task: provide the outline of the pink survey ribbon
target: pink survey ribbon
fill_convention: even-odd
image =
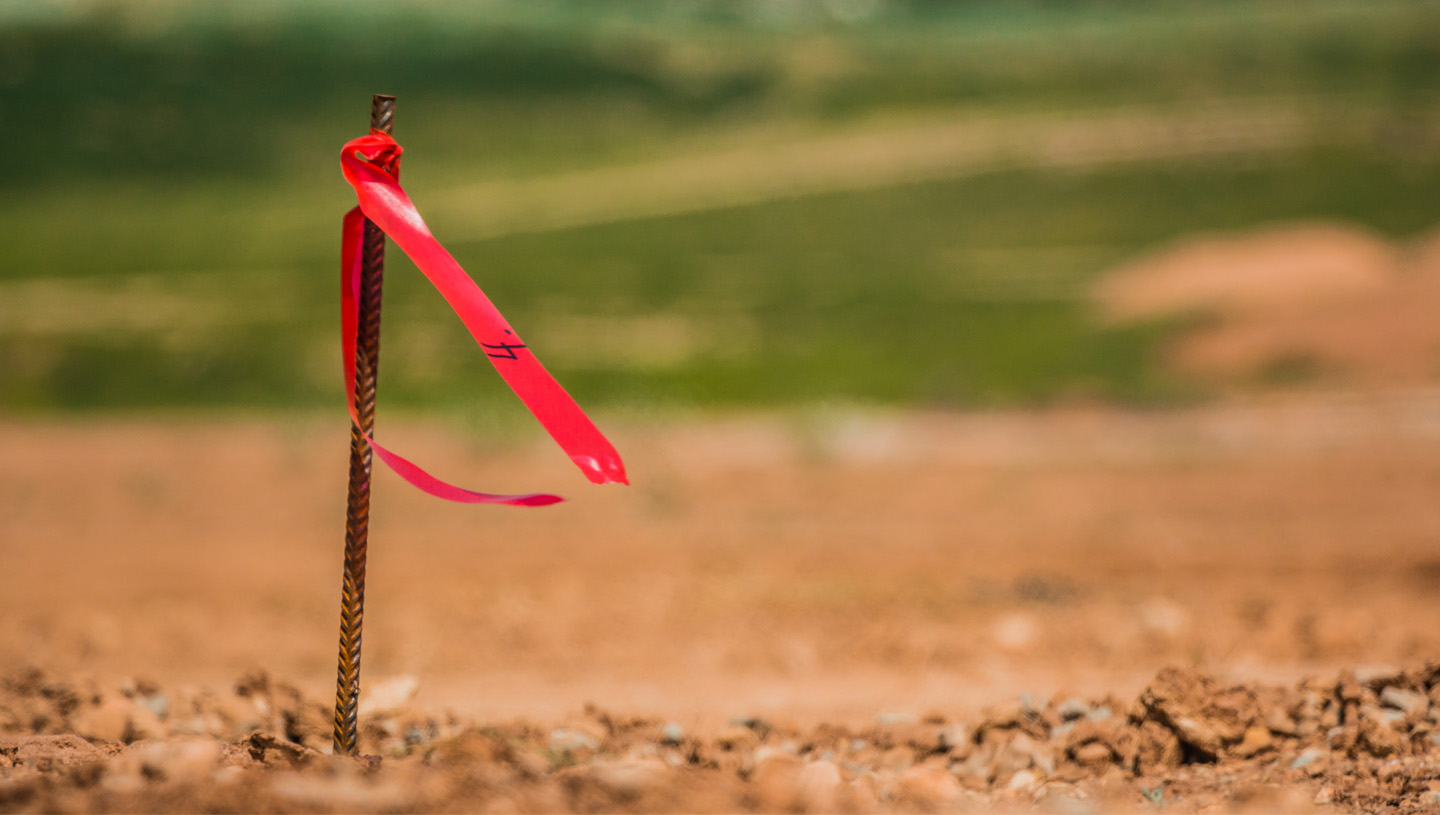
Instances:
[[[389,135],[374,133],[347,142],[341,156],[343,175],[356,191],[359,206],[345,214],[342,239],[342,341],[348,409],[356,427],[360,426],[354,391],[360,274],[364,219],[372,221],[411,258],[459,317],[504,380],[592,483],[629,483],[619,454],[568,394],[545,369],[481,289],[432,235],[413,203],[386,167],[397,168],[402,149]],[[545,494],[499,495],[472,491],[445,482],[366,436],[376,455],[407,482],[432,495],[457,502],[541,507],[564,500],[558,496]]]

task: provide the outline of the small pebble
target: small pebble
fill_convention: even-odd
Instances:
[[[1273,733],[1289,736],[1297,735],[1296,723],[1285,711],[1277,707],[1270,710],[1266,715],[1265,726]]]
[[[917,718],[913,714],[903,713],[885,713],[877,716],[877,724],[882,727],[913,724],[917,722]]]
[[[750,787],[761,808],[770,811],[795,810],[801,791],[800,777],[804,766],[798,757],[777,751],[757,751],[756,763],[749,777]]]
[[[1062,721],[1070,722],[1083,718],[1090,713],[1090,706],[1079,698],[1072,697],[1064,701],[1057,706],[1056,711]]]
[[[1309,748],[1303,752],[1293,760],[1290,766],[1293,769],[1298,770],[1306,767],[1327,755],[1327,751],[1319,748]]]
[[[966,745],[970,742],[970,731],[962,724],[952,724],[940,729],[938,736],[939,744],[942,750],[949,750]]]
[[[1355,678],[1358,684],[1373,688],[1398,682],[1402,679],[1403,671],[1394,666],[1386,665],[1369,665],[1357,667],[1354,672]]]
[[[1099,741],[1091,741],[1073,749],[1072,754],[1076,762],[1084,766],[1096,766],[1110,762],[1113,754],[1109,746]]]
[[[1018,701],[1019,701],[1022,711],[1036,713],[1043,711],[1047,705],[1049,700],[1045,695],[1025,692],[1020,694]]]
[[[367,686],[359,702],[359,716],[377,716],[392,715],[404,711],[414,699],[419,687],[419,680],[416,676],[403,675],[381,679]]]
[[[906,770],[899,777],[897,783],[896,796],[900,801],[926,809],[937,809],[951,804],[961,797],[963,790],[956,778],[943,768],[931,766],[917,766]]]
[[[589,734],[576,730],[562,728],[551,731],[548,744],[553,753],[572,753],[584,750],[596,751],[599,747],[599,741]]]
[[[663,762],[653,759],[629,759],[612,762],[597,762],[580,769],[580,774],[592,781],[612,795],[622,798],[633,798],[647,791],[659,788],[671,770]]]
[[[129,733],[132,712],[135,706],[129,699],[122,697],[109,697],[96,706],[83,709],[75,716],[73,726],[77,734],[88,739],[110,742],[122,742]]]
[[[1406,715],[1417,715],[1426,711],[1429,706],[1429,701],[1427,697],[1418,693],[1389,685],[1382,691],[1379,698],[1381,705],[1401,711]]]
[[[136,704],[149,710],[155,714],[159,719],[163,720],[168,717],[169,705],[169,699],[163,694],[154,694],[134,697]]]
[[[1268,728],[1257,725],[1247,729],[1240,744],[1235,749],[1235,754],[1245,758],[1249,758],[1269,749],[1273,746],[1274,740]]]
[[[1027,793],[1036,789],[1039,783],[1039,777],[1033,772],[1029,770],[1021,770],[1013,775],[1005,788],[1012,791]]]

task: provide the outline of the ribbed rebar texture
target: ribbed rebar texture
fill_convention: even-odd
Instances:
[[[352,424],[346,522],[345,549],[333,752],[339,755],[357,755],[358,707],[370,499],[372,450],[365,436],[373,432],[377,381],[385,234],[367,219],[364,229],[356,346],[356,376],[353,384],[360,425]],[[372,101],[371,130],[391,134],[395,97],[375,94]]]

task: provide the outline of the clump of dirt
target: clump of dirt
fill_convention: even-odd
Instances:
[[[1099,292],[1104,306],[1111,317],[1132,318],[1196,309],[1217,309],[1227,314],[1264,313],[1305,310],[1372,294],[1391,287],[1398,272],[1402,253],[1381,238],[1354,228],[1315,225],[1278,228],[1242,235],[1191,239],[1148,258],[1144,258],[1101,279]]]
[[[0,811],[346,811],[722,811],[855,812],[987,810],[1240,809],[1308,811],[1436,812],[1440,802],[1440,663],[1411,670],[1369,670],[1282,686],[1227,684],[1196,670],[1167,667],[1127,706],[1114,698],[1015,699],[966,722],[937,713],[920,718],[890,716],[860,728],[831,722],[804,729],[758,718],[737,719],[711,732],[689,733],[673,722],[589,708],[552,725],[480,723],[400,705],[364,720],[359,760],[330,755],[326,707],[265,673],[250,673],[226,691],[169,689],[138,681],[113,690],[24,670],[0,681]]]
[[[1193,239],[1101,277],[1095,294],[1107,319],[1125,321],[1186,314],[1202,316],[1173,348],[1173,360],[1180,369],[1233,383],[1288,384],[1314,379],[1370,385],[1411,385],[1433,381],[1440,373],[1440,322],[1432,318],[1440,307],[1440,238],[1432,237],[1399,247],[1371,234],[1349,227],[1318,225],[1277,228],[1250,234]]]

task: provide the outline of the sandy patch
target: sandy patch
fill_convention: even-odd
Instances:
[[[1122,321],[1191,313],[1205,317],[1172,348],[1172,359],[1179,368],[1231,383],[1294,378],[1365,384],[1410,385],[1434,381],[1440,372],[1440,239],[1429,237],[1400,246],[1355,228],[1331,225],[1303,225],[1273,228],[1252,233],[1194,239],[1160,251],[1101,278],[1095,293],[1106,319]]]

